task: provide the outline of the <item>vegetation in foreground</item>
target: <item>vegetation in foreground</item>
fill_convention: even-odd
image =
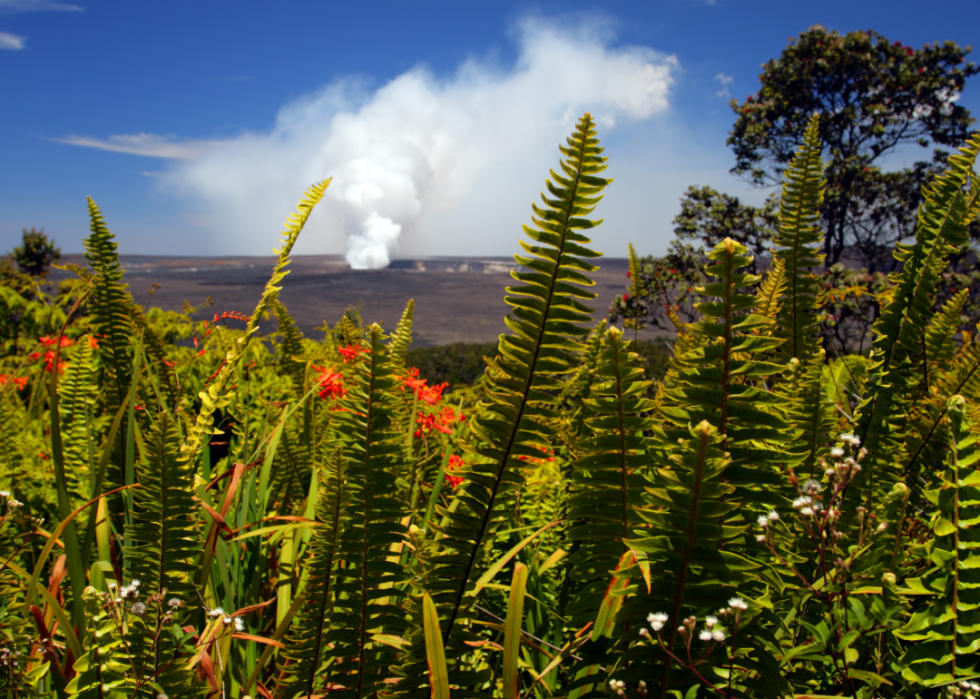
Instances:
[[[663,381],[648,380],[626,332],[601,322],[590,333],[590,274],[600,256],[585,233],[601,223],[590,217],[608,183],[593,120],[585,114],[564,147],[521,246],[505,334],[476,386],[451,392],[425,381],[406,362],[413,312],[411,303],[393,333],[346,316],[319,341],[302,337],[277,297],[297,235],[330,182],[313,185],[289,220],[271,279],[252,315],[226,312],[203,324],[135,304],[124,284],[112,236],[93,202],[86,268],[54,299],[5,286],[5,353],[0,400],[3,469],[0,484],[0,694],[10,697],[269,697],[592,697],[975,696],[980,686],[980,480],[977,439],[980,351],[971,334],[956,335],[966,290],[937,308],[937,284],[949,258],[968,243],[967,227],[980,214],[980,181],[973,172],[980,136],[973,136],[923,192],[914,245],[900,246],[870,355],[827,359],[815,327],[822,302],[813,273],[824,245],[818,216],[824,185],[816,116],[786,173],[772,266],[764,278],[747,272],[753,259],[739,242],[725,238],[710,251],[693,323],[677,322],[678,335]],[[258,324],[273,314],[280,331],[262,338]]]

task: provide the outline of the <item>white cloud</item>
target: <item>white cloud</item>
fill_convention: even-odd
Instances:
[[[25,48],[26,44],[26,38],[9,33],[0,31],[0,50],[21,50]]]
[[[198,141],[187,139],[179,139],[172,135],[161,135],[140,133],[128,135],[111,135],[106,139],[78,136],[68,136],[49,140],[67,144],[141,156],[169,159],[192,159],[200,157],[208,150],[220,142],[214,141]]]
[[[325,199],[311,219],[301,247],[308,252],[334,251],[346,236],[348,261],[357,268],[383,267],[397,248],[434,253],[419,241],[433,238],[425,227],[479,199],[486,209],[451,234],[455,244],[468,237],[470,251],[487,250],[486,237],[498,235],[505,219],[500,198],[515,180],[523,181],[532,172],[536,189],[557,155],[554,145],[568,134],[582,112],[590,109],[606,133],[619,119],[629,123],[667,110],[676,59],[642,47],[611,48],[604,25],[565,27],[544,20],[530,18],[518,26],[519,56],[514,67],[504,70],[485,60],[469,59],[450,78],[438,79],[422,66],[408,71],[373,92],[344,79],[283,107],[269,132],[251,133],[208,147],[189,159],[175,162],[169,174],[158,179],[163,190],[198,203],[206,220],[217,222],[224,250],[234,254],[266,253],[270,234],[308,185],[327,176],[335,177]],[[129,152],[116,137],[97,146]],[[525,188],[521,208],[526,211],[528,192]]]
[[[722,89],[715,93],[720,98],[730,97],[728,86],[734,82],[734,78],[732,76],[722,73],[720,73],[713,78],[722,85]]]
[[[0,0],[0,13],[10,13],[40,11],[83,11],[82,7],[76,5],[59,2],[52,0]]]

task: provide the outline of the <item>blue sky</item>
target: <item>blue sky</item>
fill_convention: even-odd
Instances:
[[[439,254],[502,255],[514,251],[521,226],[575,116],[588,109],[598,116],[614,182],[599,211],[607,223],[595,233],[598,249],[623,257],[627,241],[646,254],[665,250],[680,195],[689,184],[705,184],[761,202],[765,195],[727,173],[733,162],[724,140],[734,118],[726,102],[755,92],[760,64],[780,53],[788,39],[816,22],[842,32],[869,28],[909,45],[952,39],[965,47],[978,36],[980,2],[752,2],[744,0],[477,2],[184,2],[0,0],[0,250],[12,249],[24,227],[43,227],[67,253],[79,251],[88,226],[84,197],[94,197],[125,252],[157,254],[269,254],[281,224],[306,186],[322,177],[337,176],[324,209],[313,216],[297,252],[347,254],[358,266],[379,266],[389,257]],[[959,102],[980,116],[980,85],[974,78]],[[914,160],[916,152],[897,154],[895,164]]]

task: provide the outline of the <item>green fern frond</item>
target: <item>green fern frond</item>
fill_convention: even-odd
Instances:
[[[819,117],[815,113],[811,118],[804,135],[804,140],[785,173],[780,206],[778,231],[774,237],[774,258],[785,261],[787,290],[776,335],[787,340],[778,351],[787,360],[795,357],[802,361],[809,358],[817,349],[816,309],[819,304],[819,282],[810,270],[823,264],[823,234],[819,224],[820,216],[819,209],[823,202],[825,181],[822,175],[821,145],[819,139]]]
[[[340,697],[367,698],[382,689],[389,674],[390,657],[388,647],[372,638],[376,634],[400,634],[404,628],[404,621],[394,602],[404,594],[401,584],[406,576],[397,556],[392,559],[392,547],[400,547],[407,538],[407,530],[401,522],[407,513],[407,506],[399,498],[395,477],[403,457],[400,431],[395,429],[394,416],[400,401],[394,392],[395,382],[380,326],[374,324],[365,330],[365,347],[368,351],[357,364],[345,399],[341,401],[342,412],[336,418],[335,428],[343,448],[347,474],[347,513],[337,555],[345,563],[334,571],[334,587],[336,592],[324,656],[332,659],[329,675],[331,681],[344,687],[332,690]]]
[[[415,305],[414,300],[410,299],[389,341],[388,353],[396,373],[403,371],[406,365],[408,349],[412,341],[412,331]]]
[[[161,613],[170,611],[175,623],[188,618],[190,612],[198,607],[197,589],[192,580],[202,548],[195,514],[196,508],[193,493],[194,475],[188,464],[179,460],[179,436],[175,418],[167,412],[159,412],[146,437],[145,458],[136,465],[139,487],[134,494],[134,524],[126,533],[132,545],[124,551],[132,576],[141,582],[139,590],[144,597],[160,594]],[[190,686],[191,676],[184,664],[172,662],[176,652],[173,635],[165,633],[154,643],[157,630],[153,622],[138,626],[131,647],[138,676],[153,676],[168,694],[181,695]],[[181,603],[179,608],[164,607],[164,600],[176,599]]]
[[[651,612],[668,614],[663,632],[664,646],[676,656],[686,657],[685,638],[677,629],[688,615],[701,619],[728,606],[728,600],[738,592],[748,573],[759,567],[737,553],[746,527],[729,524],[740,505],[726,472],[730,462],[724,449],[724,436],[706,420],[689,429],[689,438],[672,447],[669,466],[658,469],[657,485],[646,490],[647,508],[639,512],[649,528],[627,543],[630,547],[647,555],[650,570],[662,573],[652,577],[651,594],[638,594],[624,605],[621,616],[631,622],[619,642],[625,648],[614,676],[629,682],[646,681],[651,696],[664,697],[698,683],[695,676],[675,663],[657,644],[635,643],[644,640],[640,629],[648,628],[647,617]],[[703,671],[712,666],[720,668],[727,663],[727,654],[717,646],[698,650]],[[740,630],[740,643],[756,647],[754,653],[765,653],[759,640],[754,638],[747,618]]]
[[[621,331],[611,327],[605,334],[590,392],[583,402],[588,414],[585,421],[589,434],[577,447],[581,457],[572,464],[571,491],[567,506],[567,516],[573,523],[568,532],[569,540],[579,548],[569,558],[568,573],[576,580],[578,594],[565,610],[574,628],[580,628],[595,618],[612,570],[626,550],[625,542],[642,522],[638,511],[647,481],[644,472],[652,468],[644,432],[651,429],[653,401],[643,396],[653,382],[644,380],[642,369],[636,367],[636,356],[623,340]]]
[[[757,291],[755,313],[771,320],[775,324],[782,308],[781,299],[786,292],[787,286],[784,260],[780,258],[774,258],[772,264]]]
[[[980,449],[977,436],[967,417],[967,402],[959,395],[950,400],[948,412],[952,424],[946,474],[940,487],[927,493],[928,499],[936,509],[930,526],[934,537],[931,542],[929,559],[933,568],[912,585],[933,594],[929,607],[914,614],[897,636],[910,643],[902,660],[904,679],[919,685],[930,686],[952,683],[964,678],[975,678],[980,671],[980,619],[977,614],[980,604],[980,472]]]
[[[127,286],[122,283],[123,271],[120,265],[113,235],[106,226],[104,218],[94,201],[89,197],[88,206],[91,223],[91,234],[84,240],[85,256],[94,273],[88,304],[91,312],[98,337],[101,365],[106,375],[103,392],[107,405],[107,410],[111,415],[125,401],[130,388],[132,363],[131,330],[129,310],[133,302]]]
[[[644,297],[644,291],[641,284],[641,264],[640,259],[631,243],[628,246],[628,261],[630,281],[628,287],[630,295],[636,300],[636,308],[637,314],[635,318],[624,319],[624,326],[638,331],[646,327],[642,322],[640,315],[642,311],[640,302]]]
[[[132,699],[134,692],[134,680],[125,647],[125,641],[120,633],[120,622],[105,608],[103,594],[91,587],[86,587],[83,595],[89,631],[84,645],[85,653],[73,663],[74,676],[66,688],[66,695],[80,699]]]
[[[347,488],[347,472],[341,449],[337,448],[328,455],[325,466],[326,480],[321,486],[316,508],[317,523],[310,546],[311,556],[306,566],[307,579],[300,611],[294,621],[287,646],[282,655],[281,680],[276,689],[276,698],[283,699],[299,696],[314,696],[318,679],[322,680],[321,666],[324,662],[328,642],[326,637],[331,621],[336,590],[334,577],[339,558],[338,554],[349,495]]]
[[[511,274],[520,285],[508,288],[507,303],[514,308],[504,321],[513,334],[500,337],[498,360],[486,372],[483,383],[486,401],[470,423],[473,436],[468,445],[473,461],[458,473],[468,481],[454,511],[440,510],[449,524],[433,527],[439,537],[433,548],[420,555],[424,565],[423,585],[437,605],[447,657],[461,659],[469,653],[460,622],[471,617],[471,602],[465,597],[475,583],[478,557],[524,482],[522,457],[539,457],[542,449],[548,449],[555,429],[548,423],[558,416],[554,397],[562,387],[556,376],[574,371],[582,345],[575,339],[589,334],[583,324],[591,319],[592,310],[578,299],[591,300],[597,295],[583,288],[594,284],[585,274],[597,268],[586,261],[601,255],[585,246],[591,241],[578,231],[590,229],[602,222],[586,218],[596,207],[609,180],[598,176],[606,167],[591,115],[585,114],[562,150],[561,174],[552,171],[541,206],[533,205],[535,227],[523,227],[534,244],[520,243],[529,256],[514,256],[524,270]],[[424,638],[418,605],[413,608],[412,650],[398,687],[399,693],[421,693],[426,682]],[[450,683],[473,686],[486,672],[465,671],[459,661],[450,668]]]
[[[825,351],[821,349],[803,362],[794,358],[790,363],[790,369],[777,389],[787,408],[786,415],[795,435],[792,451],[806,454],[798,466],[799,475],[819,479],[818,462],[833,445],[838,422],[837,413],[824,388],[823,380]]]
[[[303,361],[303,336],[284,304],[276,298],[270,303],[275,313],[278,323],[279,332],[282,338],[277,349],[279,370],[289,377],[293,386],[293,396],[300,400],[306,393],[306,361]]]
[[[963,309],[969,297],[969,288],[964,288],[945,303],[941,310],[931,320],[925,331],[925,355],[924,359],[926,370],[925,382],[927,391],[930,382],[928,377],[948,366],[956,351],[955,336],[961,324]]]
[[[709,276],[717,278],[698,290],[705,297],[718,299],[697,304],[703,319],[688,326],[691,334],[699,340],[676,359],[675,377],[660,402],[661,412],[676,428],[667,428],[667,444],[673,443],[690,425],[706,421],[718,430],[733,461],[727,472],[738,489],[737,499],[745,505],[756,504],[766,506],[773,503],[773,494],[783,486],[774,464],[793,464],[803,459],[805,455],[782,448],[793,436],[782,414],[783,402],[763,385],[765,381],[785,367],[760,359],[783,343],[783,339],[757,333],[772,328],[773,321],[754,312],[757,307],[756,296],[745,293],[742,288],[759,282],[759,277],[739,271],[751,261],[744,246],[726,238],[708,256],[712,262],[705,270]]]
[[[89,480],[92,471],[91,467],[98,436],[92,432],[99,386],[95,352],[84,339],[70,362],[66,362],[66,368],[58,384],[59,404],[66,477],[69,483],[69,492],[74,497],[73,508],[89,499],[91,490]]]
[[[880,484],[884,492],[901,476],[894,467],[905,459],[896,459],[896,450],[902,447],[893,438],[901,429],[904,418],[903,396],[907,396],[920,379],[912,367],[921,366],[925,329],[931,316],[941,275],[948,263],[948,256],[964,246],[968,239],[968,227],[980,212],[980,180],[971,172],[980,149],[980,134],[976,134],[955,154],[949,158],[949,170],[934,179],[923,189],[923,202],[920,206],[915,245],[898,244],[895,258],[903,264],[902,271],[894,276],[893,298],[874,325],[873,364],[864,399],[859,407],[855,433],[861,438],[871,457],[853,490],[868,497],[875,486]]]

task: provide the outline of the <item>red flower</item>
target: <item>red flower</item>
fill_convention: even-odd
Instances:
[[[626,273],[626,278],[631,278],[631,273],[628,269]]]
[[[465,481],[464,477],[453,475],[450,473],[460,467],[465,465],[461,457],[454,455],[450,455],[446,470],[445,481],[454,489],[456,488]]]
[[[907,47],[906,50],[907,55],[910,56],[914,55],[914,51],[911,47]]]
[[[435,430],[447,434],[451,434],[452,430],[445,426],[438,416],[434,414],[425,415],[421,411],[417,413],[416,423],[421,427],[414,433],[414,437],[421,437],[423,433],[428,434]]]
[[[88,345],[90,349],[95,349],[98,345],[98,339],[94,336],[88,336]]]
[[[18,389],[23,390],[26,386],[28,380],[27,377],[15,377],[11,375],[0,374],[0,387],[11,381],[16,385]]]
[[[624,302],[628,300],[632,297],[631,296],[629,292],[624,293],[624,294],[622,298]]]
[[[318,394],[321,399],[343,398],[347,392],[343,385],[343,376],[329,368],[313,366],[314,370],[320,372],[317,380],[320,390]]]
[[[338,347],[338,352],[340,353],[345,364],[356,360],[359,354],[368,352],[370,351],[358,345],[351,345],[344,347]]]
[[[50,347],[54,346],[58,343],[57,339],[48,336],[39,337],[39,342],[46,347]],[[73,346],[74,341],[66,337],[62,336],[60,346],[63,348]]]

